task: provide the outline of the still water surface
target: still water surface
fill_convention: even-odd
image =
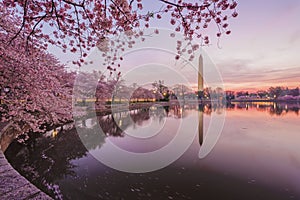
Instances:
[[[24,144],[13,142],[5,153],[10,163],[24,176],[55,199],[218,199],[300,199],[300,127],[299,104],[274,104],[270,103],[248,104],[244,103],[224,106],[216,105],[208,105],[202,106],[194,105],[162,107],[153,107],[83,120],[78,123],[78,130],[82,133],[86,131],[85,136],[80,138],[86,143],[83,145],[75,129],[60,132],[55,138],[50,135],[38,136]],[[98,151],[108,149],[108,141],[127,151],[139,153],[143,153],[158,150],[168,144],[175,136],[183,119],[198,124],[198,118],[199,112],[203,112],[204,139],[210,124],[212,115],[226,112],[225,123],[220,137],[216,145],[207,157],[202,159],[198,157],[201,139],[197,133],[192,144],[180,158],[170,165],[162,169],[147,173],[129,173],[117,171],[106,166],[93,157]],[[94,133],[93,128],[98,122],[105,134]],[[196,131],[193,125],[183,131],[190,132]],[[139,135],[144,138],[133,137]]]

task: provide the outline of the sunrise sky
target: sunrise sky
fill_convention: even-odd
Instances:
[[[291,87],[300,86],[300,25],[299,21],[300,17],[300,1],[292,0],[278,1],[266,0],[262,1],[256,0],[250,1],[238,1],[239,5],[238,10],[239,14],[238,18],[231,23],[232,34],[228,37],[222,39],[221,43],[222,49],[215,48],[215,46],[206,49],[220,70],[227,88],[238,90],[256,90],[259,88],[267,88],[270,86],[289,86]]]
[[[216,31],[212,27],[210,34],[212,37],[211,46],[204,48],[219,70],[224,81],[227,90],[239,90],[256,91],[259,89],[266,89],[272,86],[277,86],[300,87],[300,25],[299,21],[300,17],[300,1],[294,0],[275,1],[273,0],[254,0],[250,1],[240,0],[237,8],[239,15],[236,19],[231,20],[230,27],[232,34],[222,37],[219,43],[219,49],[215,35]],[[145,8],[149,10],[156,10],[161,7],[160,3],[153,0],[145,0]],[[155,26],[165,28],[172,28],[169,24],[168,19],[163,19],[156,23]],[[66,56],[55,50],[51,50],[63,63],[70,59],[70,55]]]

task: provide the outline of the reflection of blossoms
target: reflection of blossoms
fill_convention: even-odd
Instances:
[[[18,168],[20,173],[33,183],[53,197],[57,199],[62,199],[62,195],[57,181],[67,176],[73,177],[76,174],[74,170],[75,166],[72,161],[86,156],[87,150],[80,139],[74,128],[66,132],[63,131],[53,138],[30,133],[30,139],[24,144],[17,144],[13,142],[11,147],[5,152],[6,156],[13,167]]]

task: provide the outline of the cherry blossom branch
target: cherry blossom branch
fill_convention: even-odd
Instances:
[[[177,7],[184,7],[184,6],[174,3],[164,0],[158,0],[160,1],[166,4],[167,4]]]
[[[34,34],[36,28],[44,19],[47,15],[46,13],[45,15],[40,18],[36,24],[35,22],[35,25],[33,27],[31,31],[28,35],[26,41],[26,52],[29,52],[28,49],[30,37]]]
[[[59,30],[61,30],[60,22],[59,21],[59,15],[58,15],[56,7],[54,1],[52,0],[52,9],[50,13],[52,14],[53,10],[54,9],[56,20],[58,27]]]
[[[25,0],[24,6],[23,7],[24,11],[23,16],[22,24],[17,33],[13,36],[11,40],[10,40],[8,45],[11,45],[11,42],[17,38],[23,29],[25,25],[27,13],[27,4],[28,0]]]
[[[77,7],[84,7],[84,1],[80,4],[76,3],[66,0],[61,0],[64,2],[68,4],[70,4]]]
[[[125,31],[128,37],[144,39],[143,34],[139,34],[141,29],[150,27],[149,21],[156,18],[161,19],[163,13],[169,14],[171,18],[170,23],[176,26],[174,31],[178,32],[183,31],[185,39],[198,38],[207,45],[209,44],[208,36],[202,36],[202,30],[207,28],[213,19],[218,29],[217,37],[219,38],[222,33],[231,34],[227,28],[229,23],[224,22],[231,17],[227,15],[230,11],[233,17],[237,16],[235,9],[237,4],[235,0],[209,0],[194,2],[187,0],[158,0],[162,5],[163,10],[155,11],[148,11],[146,15],[140,10],[144,10],[142,0],[96,0],[83,0],[79,1],[69,0],[50,0],[46,1],[38,0],[25,0],[6,3],[0,1],[0,6],[8,11],[6,12],[20,21],[11,40],[15,40],[22,32],[26,40],[27,37],[27,47],[29,42],[43,46],[46,50],[48,43],[62,47],[63,51],[69,50],[75,53],[79,48],[82,57],[93,47],[101,43],[102,38],[110,38],[111,35],[117,35]],[[108,59],[114,59],[110,62],[114,63],[116,53],[124,45],[133,46],[132,39],[127,40],[124,38],[124,43],[119,43],[115,46],[109,43],[107,49],[110,51],[105,53]],[[45,33],[42,27],[44,23],[53,27],[53,34]],[[23,8],[23,13],[19,13],[19,7]],[[77,30],[72,30],[75,24]],[[10,33],[13,29],[8,30]]]
[[[74,5],[75,13],[76,13],[77,23],[77,28],[79,44],[81,42],[81,38],[80,23],[78,13],[77,7]],[[81,56],[82,56],[82,52],[83,53],[81,45],[79,45],[80,51]]]
[[[91,26],[96,33],[96,29],[93,24],[90,17],[89,16],[85,7],[83,7],[84,12]]]
[[[127,21],[123,22],[125,23],[129,22],[130,24],[130,21],[127,16],[125,12],[116,4],[114,0],[111,0],[111,1],[119,11],[123,14]]]

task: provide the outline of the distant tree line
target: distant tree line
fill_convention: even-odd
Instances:
[[[286,98],[290,97],[290,98],[294,97],[298,97],[300,94],[299,87],[298,87],[291,89],[287,87],[284,87],[278,86],[276,87],[271,87],[267,90],[258,90],[257,92],[253,92],[249,93],[248,91],[239,91],[234,93],[235,98],[251,97],[262,98],[276,99],[280,99],[284,97]]]

